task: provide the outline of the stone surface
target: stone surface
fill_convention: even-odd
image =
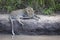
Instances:
[[[40,19],[39,20],[31,19],[21,19],[21,21],[23,24],[23,25],[19,23],[19,21],[15,19],[14,20],[13,22],[14,30],[15,33],[26,34],[33,35],[31,34],[36,35],[40,35],[44,34],[49,35],[55,35],[60,34],[60,19],[59,15],[57,16],[48,16],[40,15]],[[0,30],[11,32],[11,27],[12,29],[11,24],[11,23],[9,19],[9,15],[1,15],[0,20]],[[4,18],[4,16],[5,16],[5,17]]]

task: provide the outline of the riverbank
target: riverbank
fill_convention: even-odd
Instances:
[[[0,40],[56,40],[60,40],[60,35],[52,35],[54,36],[50,35],[44,35],[36,36],[24,35],[17,35],[12,39],[12,35],[8,34],[0,34]]]

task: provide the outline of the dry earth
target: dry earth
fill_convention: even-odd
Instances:
[[[50,35],[45,35],[35,36],[31,35],[33,36],[29,35],[17,35],[12,39],[12,35],[6,34],[0,34],[0,40],[56,40],[60,40],[60,35],[52,35],[54,36]]]

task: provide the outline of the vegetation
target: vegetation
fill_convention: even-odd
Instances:
[[[37,13],[38,12],[46,14],[50,14],[55,11],[60,11],[60,0],[0,0],[0,11],[3,10],[8,10],[6,11],[11,12],[13,10],[24,8],[28,6],[30,6],[34,8],[34,11],[35,9]]]

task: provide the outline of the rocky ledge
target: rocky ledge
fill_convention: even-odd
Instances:
[[[29,35],[60,35],[60,16],[59,15],[55,15],[55,16],[39,15],[40,16],[40,19],[36,20],[35,19],[22,19],[20,20],[23,23],[21,24],[19,21],[19,20],[16,20],[15,18],[13,22],[13,27],[14,27],[14,33],[16,33],[16,34],[29,34]],[[11,21],[10,22],[9,15],[2,15],[0,16],[0,31],[7,31],[7,32],[12,32],[12,24],[11,24]],[[22,25],[22,24],[24,24]]]

